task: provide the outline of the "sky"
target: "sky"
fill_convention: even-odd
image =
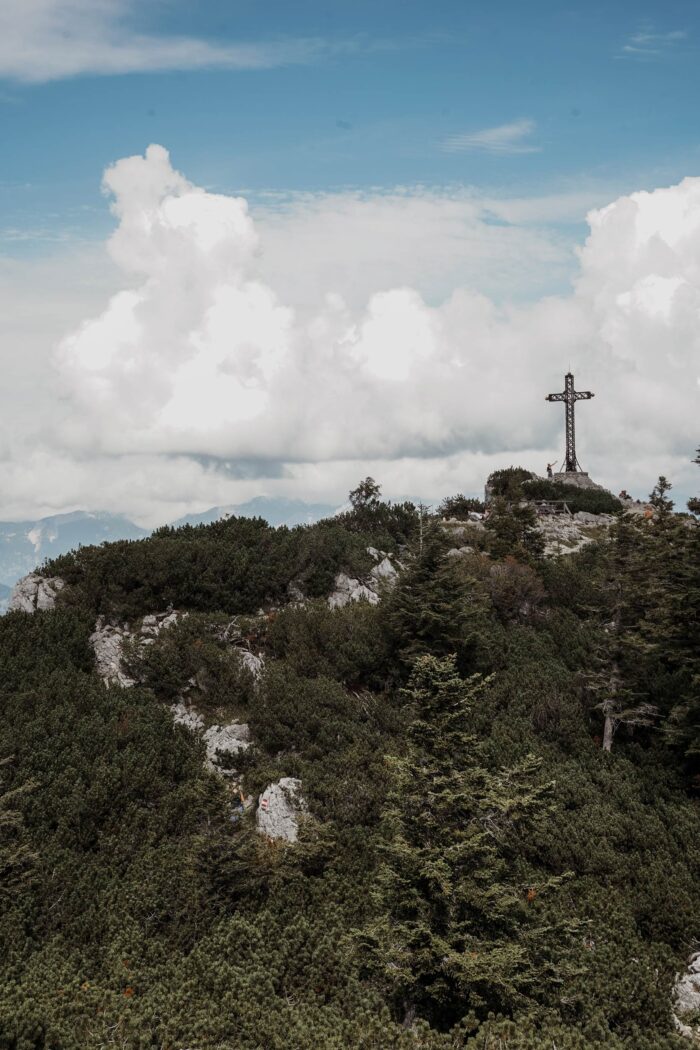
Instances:
[[[263,494],[339,503],[360,478],[372,473],[390,498],[477,494],[490,470],[516,462],[537,471],[563,455],[563,412],[544,401],[570,367],[596,398],[577,407],[578,458],[597,481],[644,497],[662,472],[672,480],[680,503],[700,488],[692,460],[700,440],[700,4],[675,0],[663,4],[391,0],[201,1],[159,0],[0,0],[0,464],[0,519],[15,520],[75,509],[116,511],[149,525]]]

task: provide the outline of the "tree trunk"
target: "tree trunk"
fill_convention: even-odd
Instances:
[[[606,712],[605,718],[603,742],[602,746],[604,751],[608,752],[612,752],[612,747],[614,731],[614,725],[613,720],[610,714]]]

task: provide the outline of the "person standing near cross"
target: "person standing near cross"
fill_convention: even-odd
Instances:
[[[574,386],[574,375],[569,371],[565,376],[565,388],[563,392],[547,395],[545,399],[551,402],[565,402],[566,434],[565,472],[577,473],[582,470],[577,459],[575,445],[575,432],[574,411],[575,401],[594,398],[594,394],[588,391],[575,391]]]

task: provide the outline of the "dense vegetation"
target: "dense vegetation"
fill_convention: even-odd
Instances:
[[[293,531],[241,519],[160,532],[147,540],[82,549],[45,567],[68,581],[56,611],[0,619],[0,1049],[83,1050],[111,1047],[207,1050],[448,1050],[586,1050],[673,1050],[688,1045],[673,1030],[670,1008],[672,979],[700,938],[700,531],[690,516],[675,514],[663,478],[655,490],[653,519],[619,519],[607,539],[559,560],[543,559],[531,517],[502,493],[486,528],[463,527],[472,551],[455,558],[440,522],[410,505],[386,505],[370,478],[354,491],[347,515]],[[296,845],[264,841],[256,832],[252,812],[233,822],[228,784],[204,768],[202,740],[174,722],[168,706],[186,683],[208,721],[239,717],[248,722],[256,745],[238,762],[246,791],[255,794],[280,776],[300,776],[309,808]],[[106,688],[94,672],[89,637],[98,613],[121,623],[170,606],[190,613],[130,659],[141,685]],[[367,546],[391,553],[405,568],[377,606],[362,602],[331,610],[325,600],[338,571],[364,576],[374,563]],[[265,673],[257,686],[234,655],[241,644],[265,656]]]
[[[493,497],[500,497],[512,503],[519,500],[565,502],[572,514],[581,511],[597,514],[618,514],[622,509],[621,501],[606,490],[580,488],[573,485],[538,477],[531,472],[519,467],[512,467],[495,471],[487,481]]]

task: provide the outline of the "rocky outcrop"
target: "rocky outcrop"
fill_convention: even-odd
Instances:
[[[358,579],[352,578],[341,572],[335,579],[335,588],[328,600],[328,604],[331,609],[341,608],[352,602],[364,600],[375,606],[379,601],[379,595]]]
[[[603,492],[608,491],[602,486],[592,480],[586,472],[580,471],[566,471],[553,474],[550,480],[556,483],[563,484],[581,489],[599,491]]]
[[[545,542],[544,552],[545,556],[560,556],[577,552],[600,536],[602,531],[608,527],[615,519],[611,516],[603,514],[595,515],[580,511],[575,515],[545,515],[537,519],[537,527]]]
[[[226,724],[215,724],[204,730],[205,720],[192,706],[181,701],[171,706],[174,723],[185,727],[192,733],[201,734],[206,749],[205,768],[235,782],[237,786],[239,782],[239,773],[227,763],[228,758],[246,751],[251,745],[250,727],[245,723],[233,722]]]
[[[673,990],[673,1017],[675,1025],[680,1034],[700,1045],[700,952],[696,952],[690,958],[686,971],[677,975]]]
[[[89,639],[95,655],[95,669],[106,685],[116,685],[126,688],[136,685],[136,679],[129,675],[124,665],[124,645],[127,640],[133,638],[126,627],[122,628],[106,623],[104,617],[99,617],[94,631]]]
[[[373,605],[379,604],[382,589],[394,585],[398,577],[398,570],[388,554],[373,547],[368,547],[367,552],[376,562],[365,581],[351,577],[344,573],[339,573],[336,577],[334,583],[334,590],[328,599],[328,604],[331,609],[343,607],[349,603],[364,600]]]
[[[256,655],[250,651],[245,649],[239,649],[238,651],[242,665],[249,670],[256,682],[260,680],[264,666],[264,658],[260,655]]]
[[[175,724],[181,725],[193,732],[197,732],[204,728],[204,718],[193,708],[188,706],[183,702],[179,702],[171,706],[171,710]]]
[[[398,575],[397,570],[391,561],[388,556],[384,556],[370,572],[370,578],[375,587],[384,584],[393,585]]]
[[[31,573],[18,581],[14,587],[8,605],[8,611],[21,611],[32,614],[37,611],[52,610],[55,606],[57,596],[66,584],[60,577],[45,578],[36,573]]]
[[[301,782],[298,778],[283,777],[279,781],[268,786],[259,798],[256,814],[256,824],[258,832],[268,838],[293,843],[297,841],[300,815],[306,811],[306,804],[301,793]]]
[[[117,685],[126,688],[136,685],[136,680],[130,673],[124,662],[124,648],[127,643],[135,643],[139,649],[153,644],[161,631],[170,627],[186,615],[170,609],[162,613],[145,615],[137,629],[131,630],[128,624],[117,626],[106,622],[105,617],[99,617],[90,639],[95,655],[96,671],[103,679],[106,685]]]
[[[213,725],[204,732],[203,737],[206,748],[206,759],[205,764],[207,768],[224,776],[238,778],[236,770],[220,763],[223,756],[234,756],[248,749],[251,743],[250,730],[248,724],[234,722],[226,725]]]

